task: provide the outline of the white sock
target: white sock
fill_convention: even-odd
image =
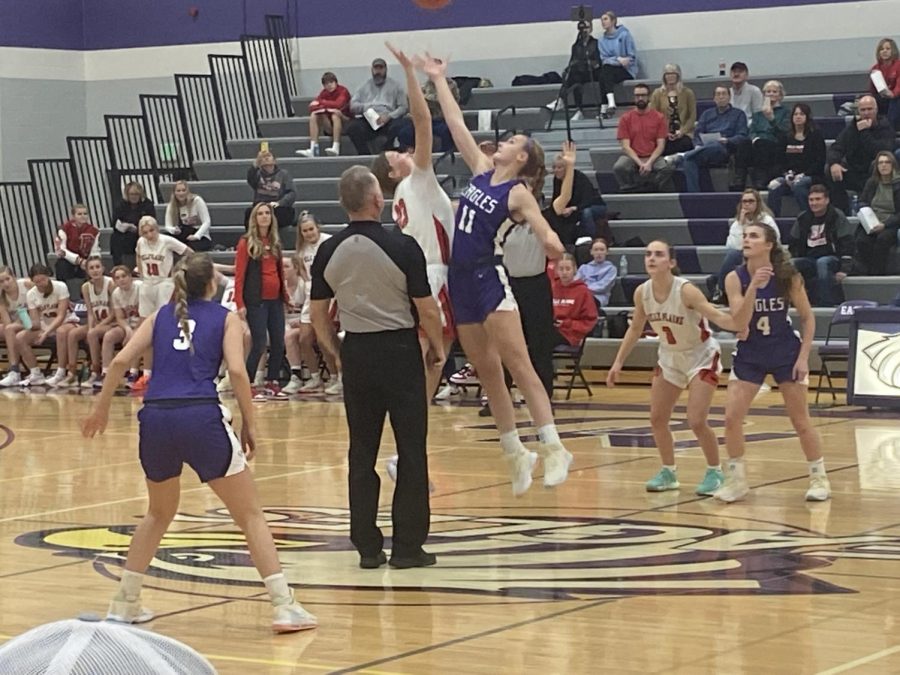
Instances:
[[[538,433],[539,439],[542,444],[556,444],[560,443],[560,438],[555,424],[550,423],[537,429]]]
[[[150,369],[144,369],[143,371],[143,375],[148,379],[150,379],[152,375],[152,370]]]
[[[312,154],[316,154],[319,148],[319,143],[313,140],[310,144],[310,150],[314,153]]]
[[[137,375],[138,373],[138,369],[136,368],[132,368],[128,371],[133,375]]]
[[[144,574],[127,570],[123,570],[119,588],[116,597],[117,599],[132,602],[136,600],[140,597],[141,590]]]
[[[517,429],[500,434],[500,444],[504,454],[517,454],[522,450],[522,445]]]
[[[673,473],[677,473],[677,466],[673,464],[674,465],[663,465],[663,469],[667,469]]]
[[[60,379],[65,377],[67,375],[67,371],[66,368],[58,367],[56,371],[55,376]]]
[[[716,464],[718,465],[708,465],[707,468],[709,470],[721,471],[721,464]]]
[[[740,478],[745,478],[745,467],[744,462],[742,458],[729,458],[727,463],[729,472]]]
[[[813,461],[808,462],[809,468],[809,473],[811,477],[819,475],[824,476],[826,473],[824,463],[824,458],[820,458]]]
[[[31,375],[37,375],[42,374],[41,369],[37,366],[34,367],[29,369]]]
[[[279,572],[263,579],[265,585],[273,605],[275,606],[293,603],[293,597],[283,572]]]
[[[340,154],[340,149],[341,145],[339,141],[334,141],[331,146],[333,151],[337,154]]]
[[[613,93],[609,93],[605,96],[607,96],[607,102],[609,107],[616,107],[615,98]]]

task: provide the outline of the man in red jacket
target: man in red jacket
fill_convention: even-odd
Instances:
[[[592,294],[583,281],[575,279],[576,267],[576,259],[570,254],[564,254],[556,265],[557,277],[552,279],[552,288],[554,319],[554,324],[557,335],[557,345],[565,344],[576,347],[593,329],[598,319],[597,307]]]
[[[99,236],[99,230],[89,222],[88,208],[82,204],[75,204],[70,211],[71,218],[60,226],[54,241],[57,258],[55,266],[56,280],[63,281],[73,278],[86,278],[85,270],[87,259],[91,257],[100,255]]]
[[[351,98],[350,92],[343,86],[339,84],[336,75],[331,72],[325,72],[321,80],[323,88],[316,98],[309,103],[310,118],[309,123],[311,141],[309,150],[297,150],[296,154],[306,157],[319,156],[319,145],[320,125],[324,128],[325,134],[331,134],[333,138],[331,147],[325,149],[325,153],[330,156],[340,156],[340,146],[343,124],[344,120],[350,117],[349,105]]]

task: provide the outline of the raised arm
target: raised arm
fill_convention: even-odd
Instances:
[[[566,252],[558,236],[543,216],[534,195],[524,185],[518,184],[509,192],[509,204],[511,212],[519,222],[527,222],[544,247],[546,256],[551,259],[556,259]]]
[[[449,87],[446,80],[447,62],[433,57],[426,52],[425,57],[416,57],[415,63],[434,83],[437,96],[443,115],[455,144],[472,173],[476,175],[486,172],[492,168],[492,162],[481,151],[469,130],[466,126],[462,112]]]
[[[560,194],[554,199],[552,204],[553,210],[557,215],[562,215],[572,198],[574,182],[576,155],[576,145],[572,142],[567,140],[563,142],[562,151],[562,158],[566,165],[566,171],[563,179],[561,183]]]
[[[424,95],[418,82],[412,61],[400,50],[389,43],[385,43],[387,47],[405,70],[409,105],[409,112],[414,125],[415,133],[415,150],[413,158],[415,166],[423,171],[431,167],[431,154],[433,142],[432,125],[432,119]]]
[[[642,296],[643,283],[634,292],[633,300],[635,308],[630,325],[623,339],[614,361],[609,371],[606,383],[608,387],[614,387],[617,382],[618,376],[622,369],[625,361],[640,338],[646,321],[646,314],[643,307]],[[644,283],[651,283],[649,280]]]

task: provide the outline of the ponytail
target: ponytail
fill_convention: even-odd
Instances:
[[[175,289],[173,295],[175,303],[174,313],[183,334],[188,341],[190,353],[194,355],[194,349],[189,321],[188,301],[204,297],[208,287],[215,274],[214,266],[211,257],[204,253],[187,254],[177,265],[173,276]]]
[[[184,267],[179,267],[174,276],[174,285],[175,289],[173,295],[175,302],[175,315],[183,335],[188,342],[191,355],[195,353],[190,329],[188,309],[188,300],[186,274]]]

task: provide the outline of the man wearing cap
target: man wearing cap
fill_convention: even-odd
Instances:
[[[762,110],[763,102],[763,95],[759,87],[748,83],[749,70],[745,63],[739,61],[732,64],[730,72],[732,85],[731,90],[731,105],[746,115],[748,126],[754,113]]]
[[[358,154],[371,154],[369,143],[377,137],[384,138],[384,147],[390,147],[395,139],[398,128],[397,121],[404,117],[408,109],[408,98],[401,86],[394,80],[387,77],[387,65],[383,58],[376,58],[371,65],[372,78],[359,88],[351,98],[350,111],[354,118],[347,126],[346,133],[353,143]]]

